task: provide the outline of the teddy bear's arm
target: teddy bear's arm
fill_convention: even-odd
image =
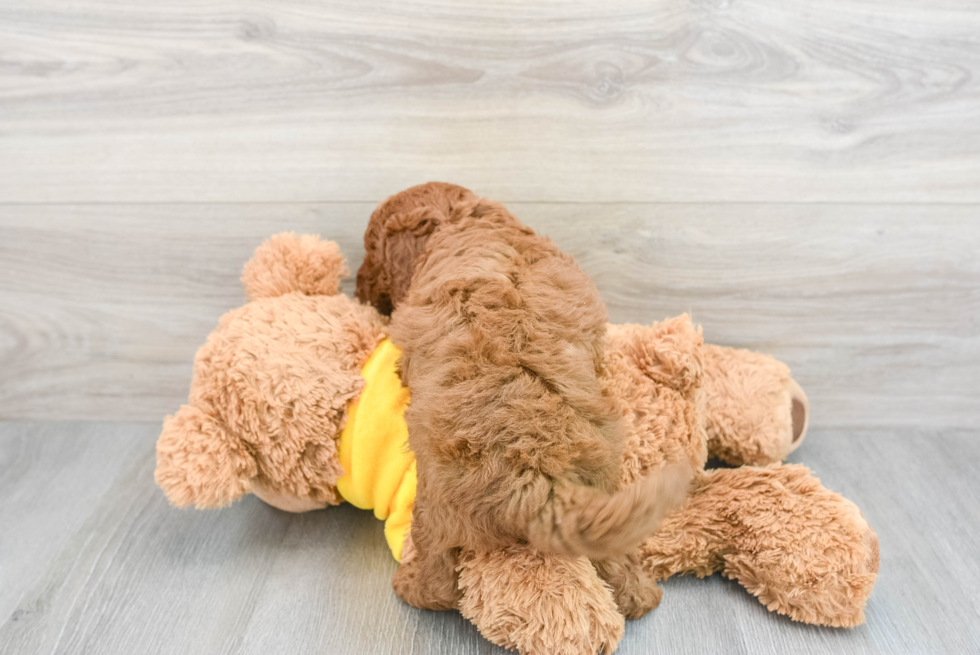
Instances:
[[[805,393],[793,379],[787,366],[772,357],[755,352],[704,344],[702,349],[704,416],[709,455],[733,465],[763,465],[780,461],[799,446],[805,436],[808,422],[809,404]]]
[[[739,582],[771,610],[806,623],[841,627],[859,625],[864,619],[863,608],[875,582],[879,563],[878,540],[856,505],[827,489],[804,466],[777,464],[764,467],[707,470],[685,505],[665,520],[659,531],[642,546],[645,562],[658,580],[679,573],[691,573],[703,577],[717,571]]]

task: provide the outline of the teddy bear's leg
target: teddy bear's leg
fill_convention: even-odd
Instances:
[[[524,655],[589,655],[614,652],[624,632],[624,618],[618,611],[609,589],[605,586],[588,559],[540,552],[527,545],[515,545],[499,551],[487,552],[462,551],[459,564],[459,583],[462,594],[458,606],[464,617],[473,622],[484,637],[497,645],[516,650]]]
[[[873,588],[879,565],[878,539],[855,504],[825,488],[804,466],[776,464],[768,466],[707,471],[685,505],[663,522],[661,529],[642,546],[648,568],[658,580],[677,573],[693,573],[702,577],[717,571],[737,580],[771,610],[806,623],[839,627],[854,626],[864,621],[863,608]]]
[[[709,454],[733,465],[753,464],[760,465],[781,461],[801,444],[808,428],[809,406],[807,396],[791,376],[789,368],[774,358],[752,351],[705,345],[703,349],[704,367],[703,390],[705,425],[708,437]]]

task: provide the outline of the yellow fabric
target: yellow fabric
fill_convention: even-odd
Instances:
[[[379,344],[362,369],[361,374],[366,384],[359,397],[352,402],[340,439],[339,453],[344,472],[336,486],[344,499],[360,509],[372,509],[376,517],[385,521],[385,538],[396,560],[400,561],[403,544],[410,527],[417,482],[415,458],[408,445],[408,431],[403,414],[409,403],[409,390],[402,386],[395,368],[401,351],[386,338]]]

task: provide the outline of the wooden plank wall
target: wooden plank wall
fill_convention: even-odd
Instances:
[[[159,420],[186,396],[193,354],[222,312],[243,302],[236,275],[261,238],[280,230],[313,231],[339,241],[354,267],[360,262],[360,236],[373,204],[400,188],[429,179],[453,180],[508,203],[520,217],[573,253],[598,283],[615,321],[645,322],[690,311],[712,341],[764,350],[787,361],[812,398],[814,426],[970,427],[980,419],[980,97],[980,12],[973,1],[652,0],[597,3],[365,1],[347,5],[310,0],[186,0],[122,4],[108,0],[0,0],[0,418]]]

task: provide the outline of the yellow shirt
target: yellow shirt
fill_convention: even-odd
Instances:
[[[386,338],[376,348],[362,369],[361,374],[366,384],[358,398],[353,401],[348,409],[347,420],[340,437],[339,454],[344,473],[337,484],[338,491],[346,501],[361,509],[372,509],[377,518],[385,521],[385,538],[396,560],[400,561],[403,543],[410,528],[417,481],[415,457],[408,446],[408,431],[403,414],[409,403],[409,390],[402,385],[395,368],[401,351]]]

